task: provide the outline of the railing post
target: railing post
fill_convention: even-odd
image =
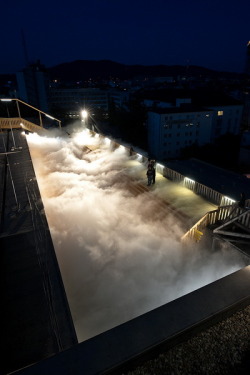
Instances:
[[[19,104],[18,100],[16,100],[18,113],[19,118],[21,118],[20,107],[19,109]]]
[[[39,114],[40,126],[43,127],[42,121],[41,112],[39,110]]]

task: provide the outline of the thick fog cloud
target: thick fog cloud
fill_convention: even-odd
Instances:
[[[152,194],[145,193],[135,196],[128,187],[128,176],[134,168],[134,176],[143,172],[144,166],[131,160],[126,150],[122,147],[111,150],[109,141],[98,136],[92,137],[88,131],[70,132],[72,136],[40,137],[35,134],[29,134],[28,140],[49,225],[79,341],[84,340],[148,311],[241,268],[244,262],[237,253],[200,251],[183,249],[179,243],[183,232],[176,219],[169,214],[160,215],[159,209],[155,210],[155,204]],[[146,179],[140,181],[146,185]]]

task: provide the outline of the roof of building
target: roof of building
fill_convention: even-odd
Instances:
[[[3,281],[2,311],[5,315],[2,339],[4,346],[2,362],[2,372],[6,374],[19,369],[19,374],[42,374],[46,373],[75,374],[85,373],[92,374],[102,373],[106,370],[112,370],[128,360],[132,360],[143,353],[147,356],[148,350],[176,335],[179,339],[182,333],[198,325],[199,321],[208,321],[224,308],[235,306],[236,303],[249,300],[249,273],[247,268],[242,270],[174,301],[93,338],[77,345],[75,334],[49,230],[43,210],[43,206],[26,140],[18,129],[16,140],[23,151],[12,152],[8,156],[20,206],[18,211],[12,211],[15,204],[11,180],[6,179],[7,189],[5,189],[5,179],[0,182],[0,197],[5,196],[6,208],[2,216],[0,241],[1,249],[1,273]],[[4,176],[6,153],[0,154],[0,172]],[[164,324],[167,315],[174,324]],[[5,138],[5,144],[8,144],[7,136],[2,134]],[[10,140],[9,149],[13,145]]]
[[[175,107],[157,108],[153,108],[148,111],[149,112],[151,112],[161,114],[179,113],[183,113],[202,112],[207,112],[205,113],[212,111],[211,109],[203,108],[205,107],[200,107],[190,104],[184,104],[179,107]]]
[[[200,88],[198,89],[171,89],[149,90],[144,90],[137,94],[141,99],[145,99],[158,100],[168,102],[175,104],[176,99],[181,98],[191,98],[194,105],[201,106],[220,106],[241,105],[241,102],[219,90],[215,90],[204,88]]]

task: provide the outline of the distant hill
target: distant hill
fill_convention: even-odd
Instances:
[[[108,60],[77,60],[75,61],[62,63],[49,68],[44,67],[48,71],[51,80],[57,79],[63,82],[68,82],[85,81],[89,79],[98,80],[104,80],[112,78],[118,78],[123,80],[128,79],[133,79],[137,77],[168,77],[187,76],[199,78],[212,78],[214,79],[219,78],[232,79],[242,78],[242,74],[231,72],[221,72],[194,65],[187,66],[175,65],[153,65],[149,66],[145,65],[127,65]],[[10,82],[16,86],[16,74],[0,74],[0,86],[2,89],[8,87]]]
[[[116,77],[122,79],[131,79],[140,76],[154,77],[155,76],[171,76],[186,75],[198,77],[198,76],[207,77],[212,77],[214,78],[224,76],[228,78],[237,76],[241,76],[238,73],[220,72],[197,66],[185,66],[175,65],[171,66],[165,65],[154,65],[150,66],[142,65],[127,65],[118,63],[108,60],[102,60],[98,61],[92,60],[75,60],[77,61],[63,63],[47,69],[49,70],[51,79],[58,79],[68,81],[82,81],[90,78],[95,79],[107,79],[111,77]]]

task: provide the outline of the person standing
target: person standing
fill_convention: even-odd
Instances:
[[[152,184],[155,184],[155,180],[156,172],[154,165],[152,165],[153,175],[152,180]]]
[[[148,183],[147,186],[150,186],[153,182],[154,173],[154,169],[151,164],[149,164],[148,169],[146,174],[148,179]]]
[[[155,178],[156,174],[155,165],[155,160],[151,159],[148,159],[148,168],[149,166],[152,167],[153,172],[152,183],[153,184],[155,184]]]

